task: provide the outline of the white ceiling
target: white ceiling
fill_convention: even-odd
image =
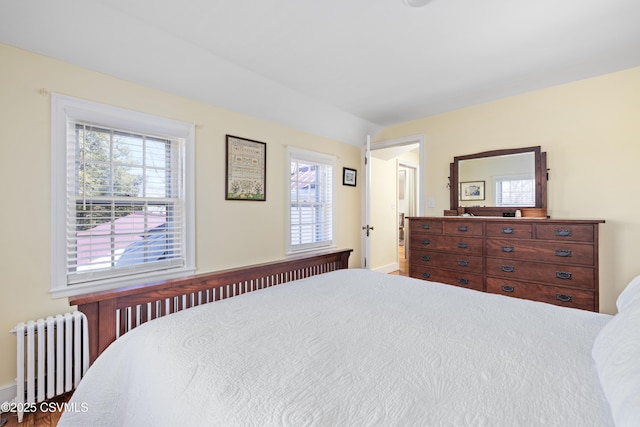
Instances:
[[[422,8],[410,8],[399,0],[0,0],[0,42],[40,53],[107,74],[356,145],[385,126],[609,72],[640,66],[640,0],[436,0]]]

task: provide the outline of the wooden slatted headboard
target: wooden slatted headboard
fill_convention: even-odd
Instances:
[[[201,274],[178,279],[81,295],[69,298],[70,305],[75,305],[88,317],[89,335],[90,358],[92,363],[105,348],[121,335],[145,322],[180,310],[303,278],[341,269],[348,269],[348,260],[352,250],[346,249],[290,258],[284,260]]]

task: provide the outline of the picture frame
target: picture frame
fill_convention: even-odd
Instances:
[[[226,172],[225,199],[230,200],[253,201],[266,201],[266,143],[231,135],[226,135]]]
[[[467,182],[460,182],[460,186],[459,197],[461,201],[485,200],[485,181],[469,181]]]
[[[343,167],[343,185],[350,186],[356,186],[356,184],[357,170],[349,168]]]

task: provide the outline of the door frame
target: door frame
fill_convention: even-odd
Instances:
[[[419,164],[403,161],[396,159],[397,161],[398,175],[400,172],[401,167],[404,171],[413,170],[412,178],[414,186],[413,193],[416,193],[411,197],[415,197],[414,204],[414,210],[413,215],[417,217],[417,210],[419,201],[418,194],[418,184],[419,179],[418,174],[420,170]],[[396,203],[399,211],[400,201],[399,196]],[[409,180],[409,174],[405,174],[405,181]],[[399,178],[398,179],[398,196],[400,191]]]
[[[375,227],[375,224],[369,224],[370,212],[369,202],[371,193],[371,186],[370,177],[372,172],[371,170],[370,151],[384,148],[414,144],[419,144],[419,156],[418,175],[416,192],[417,196],[417,216],[424,216],[425,208],[424,204],[426,199],[424,192],[426,187],[425,183],[426,139],[424,134],[418,134],[371,143],[368,135],[367,142],[362,148],[361,166],[365,176],[364,183],[361,194],[361,221],[362,225],[361,236],[361,268],[371,269],[371,264],[368,260],[370,253],[370,239],[367,235],[366,230],[367,225]],[[375,233],[375,229],[371,233]]]

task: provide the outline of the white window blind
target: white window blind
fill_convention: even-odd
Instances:
[[[68,161],[67,188],[68,193],[67,240],[67,267],[69,283],[83,282],[104,277],[112,277],[129,274],[133,271],[145,271],[184,265],[184,198],[181,173],[183,142],[179,139],[168,139],[94,126],[86,123],[71,123],[73,134],[68,139],[68,154],[74,156],[74,161]]]
[[[535,182],[532,176],[503,176],[494,178],[496,193],[496,206],[535,206]]]
[[[57,201],[58,210],[54,208],[54,250],[63,248],[62,254],[54,256],[53,291],[63,291],[73,288],[112,287],[174,277],[193,270],[193,204],[190,198],[193,177],[186,174],[190,138],[179,125],[171,133],[160,118],[137,117],[141,122],[136,122],[136,113],[116,109],[118,113],[127,115],[130,120],[118,120],[109,114],[111,107],[81,113],[68,106],[66,97],[58,103],[63,105],[55,118],[62,127],[60,114],[64,115],[64,136],[58,135],[65,141],[54,141],[54,148],[64,152],[54,163],[54,198],[64,193],[64,201]],[[90,110],[95,104],[79,100],[81,107],[85,102]],[[64,158],[63,165],[57,164]]]
[[[297,149],[289,148],[288,152],[289,160],[289,205],[288,252],[292,252],[330,246],[334,246],[335,224],[334,218],[335,206],[334,202],[335,164],[335,157]]]

